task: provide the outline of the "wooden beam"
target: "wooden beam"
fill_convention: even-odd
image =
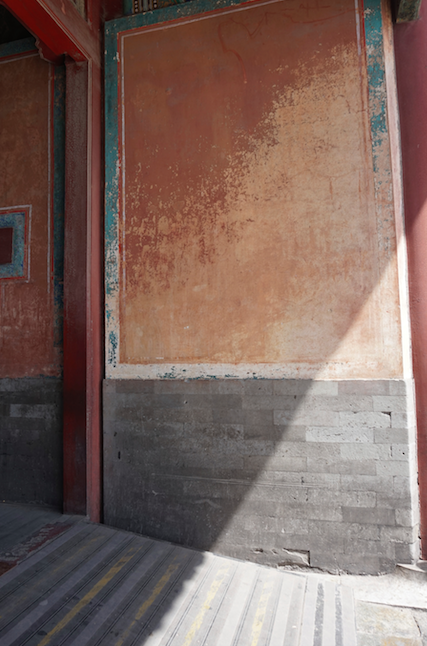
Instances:
[[[56,56],[67,55],[76,61],[92,60],[96,64],[100,65],[100,53],[98,28],[84,20],[74,5],[70,0],[14,0],[0,0],[8,9],[24,26],[47,46]]]

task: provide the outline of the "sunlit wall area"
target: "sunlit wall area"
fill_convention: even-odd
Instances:
[[[107,523],[185,544],[276,565],[297,562],[335,570],[379,572],[416,557],[418,545],[413,393],[408,323],[404,237],[399,203],[400,171],[394,144],[397,135],[390,16],[377,0],[363,3],[346,0],[329,6],[280,0],[241,5],[201,1],[109,22],[106,31],[106,370],[104,410],[105,519]]]

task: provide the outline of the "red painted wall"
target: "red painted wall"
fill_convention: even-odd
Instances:
[[[45,46],[43,51],[50,51],[53,57],[67,56],[69,81],[76,75],[75,62],[82,62],[87,68],[86,82],[67,85],[67,102],[79,104],[78,124],[83,128],[78,139],[70,126],[66,132],[66,176],[69,197],[65,209],[65,241],[69,237],[68,251],[75,252],[73,232],[84,229],[83,244],[77,247],[77,257],[67,259],[67,246],[65,260],[68,267],[77,268],[77,281],[74,273],[66,268],[64,275],[64,308],[65,312],[64,331],[64,510],[87,515],[94,521],[99,521],[101,512],[101,457],[100,453],[101,431],[100,403],[101,381],[103,375],[102,340],[102,245],[101,218],[102,212],[101,91],[101,2],[97,0],[86,0],[87,20],[82,18],[71,0],[2,0],[8,8]],[[76,202],[71,199],[72,192],[80,196]],[[77,444],[80,448],[77,453],[73,449]],[[71,307],[77,302],[77,310]]]
[[[27,252],[29,257],[29,281],[0,279],[0,377],[20,377],[42,375],[60,375],[62,367],[62,349],[54,346],[54,300],[52,266],[53,254],[52,153],[52,124],[53,89],[52,66],[36,54],[28,56],[0,61],[0,208],[31,205],[31,227],[29,231]]]
[[[347,0],[335,5],[302,7],[296,2],[250,5],[180,22],[135,29],[122,37],[120,53],[121,163],[120,292],[120,364],[132,367],[117,376],[128,376],[133,366],[160,364],[281,364],[288,374],[314,376],[329,362],[329,377],[385,378],[402,376],[402,366],[395,236],[392,207],[386,203],[389,192],[385,157],[376,159],[385,196],[381,210],[376,208],[364,46],[353,1]],[[138,366],[134,374],[148,376]]]
[[[411,318],[414,372],[416,387],[417,409],[419,478],[421,509],[421,545],[423,558],[427,558],[427,252],[427,79],[427,2],[423,1],[419,20],[415,22],[395,25],[395,46],[397,79],[400,115],[405,211],[407,236]]]

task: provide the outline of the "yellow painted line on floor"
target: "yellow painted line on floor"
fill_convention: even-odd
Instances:
[[[187,634],[182,646],[189,646],[191,643],[197,632],[200,628],[206,613],[210,608],[211,604],[227,574],[230,570],[230,566],[219,570],[217,575],[212,584],[205,601],[190,629]]]
[[[141,549],[141,547],[137,548],[133,548],[127,552],[127,554],[118,560],[114,566],[107,572],[103,578],[99,580],[96,584],[67,614],[39,643],[38,646],[45,646],[50,642],[52,637],[59,632],[102,590],[111,580]]]
[[[254,621],[252,626],[251,641],[251,646],[257,646],[265,619],[266,612],[269,600],[271,596],[273,585],[272,581],[266,581],[263,587],[262,592],[260,597],[255,615]]]
[[[52,570],[52,574],[55,574],[59,572],[70,563],[74,560],[79,562],[81,558],[81,554],[85,552],[92,544],[97,542],[101,542],[102,537],[96,536],[88,540],[87,540],[76,550],[71,553],[71,555],[60,561],[56,567]],[[94,552],[90,554],[89,553],[88,558],[92,556],[97,552]]]
[[[49,572],[50,577],[60,572],[70,564],[74,560],[79,561],[81,553],[82,553],[93,543],[99,540],[99,537],[95,537],[84,543],[78,550],[73,552],[70,556],[60,561],[59,564],[50,571]],[[22,603],[29,599],[34,595],[34,591],[37,590],[39,583],[38,579],[36,579],[32,582],[25,583],[25,589],[19,597],[20,602]]]
[[[131,631],[136,622],[138,622],[143,616],[147,610],[154,602],[161,592],[162,590],[178,567],[178,564],[171,564],[156,585],[151,595],[140,607],[131,623],[114,646],[121,646]]]
[[[49,577],[56,574],[69,565],[72,560],[80,560],[80,554],[84,552],[92,543],[99,541],[102,537],[96,536],[85,542],[78,550],[73,552],[70,556],[60,561],[58,565],[49,572]],[[20,593],[19,598],[20,603],[24,603],[28,599],[32,597],[39,584],[38,579],[35,579],[32,583],[28,581],[25,585],[25,590]],[[0,614],[0,620],[3,618]]]

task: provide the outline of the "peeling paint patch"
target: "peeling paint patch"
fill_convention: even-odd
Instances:
[[[310,2],[305,14],[296,3],[261,3],[191,20],[189,12],[185,21],[153,26],[153,15],[118,21],[107,26],[107,74],[115,75],[107,125],[107,153],[112,155],[106,199],[108,204],[106,258],[107,327],[116,333],[117,366],[108,376],[159,378],[310,376],[399,376],[401,369],[395,252],[384,77],[380,5],[372,0],[373,7],[365,5],[367,61],[360,21],[353,2],[342,2],[327,9]],[[158,11],[156,20],[177,15]]]
[[[381,274],[390,270],[390,263],[395,269],[395,274],[392,280],[397,293],[396,241],[395,236],[393,190],[390,145],[388,132],[387,95],[384,55],[383,28],[381,3],[376,0],[365,0],[364,5],[364,11],[366,42],[366,52],[369,98],[369,113],[370,117],[374,188],[375,192],[379,269]]]
[[[117,352],[118,344],[117,335],[112,331],[110,331],[109,335],[108,358],[108,362],[109,366],[113,368],[117,366]]]

